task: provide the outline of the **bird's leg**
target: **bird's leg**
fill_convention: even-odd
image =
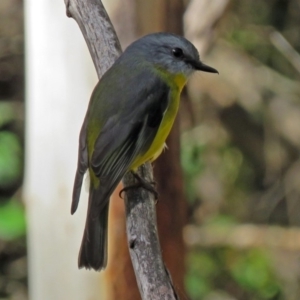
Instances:
[[[136,173],[134,171],[130,171],[133,176],[135,177],[138,182],[138,183],[128,186],[124,188],[120,191],[119,195],[122,199],[122,193],[134,188],[139,188],[141,187],[145,189],[154,194],[155,200],[159,199],[158,198],[158,193],[155,188],[156,183],[154,181],[150,182],[149,182],[141,177]]]

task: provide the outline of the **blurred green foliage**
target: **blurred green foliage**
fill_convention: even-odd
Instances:
[[[0,240],[9,240],[20,237],[25,234],[25,223],[24,208],[17,199],[10,197],[13,195],[20,184],[22,176],[23,166],[23,151],[18,136],[13,132],[6,130],[0,130]],[[0,118],[0,123],[4,120]],[[6,119],[10,121],[10,118]]]
[[[14,129],[14,125],[17,121],[15,109],[16,106],[12,103],[7,101],[0,101],[0,240],[6,241],[16,239],[25,235],[26,228],[25,221],[24,209],[18,198],[12,197],[15,194],[21,183],[23,171],[23,148],[20,141],[20,137]]]
[[[193,179],[203,171],[204,167],[204,163],[201,158],[205,150],[205,147],[199,144],[186,144],[186,146],[182,147],[181,154],[181,163],[184,167],[185,177],[184,176],[185,184],[185,192],[186,196],[190,203],[196,201],[196,192],[193,183]]]
[[[221,185],[223,192],[224,201],[223,210],[238,219],[245,214],[245,200],[250,190],[253,190],[254,182],[254,171],[242,152],[235,146],[225,139],[223,144],[216,147],[212,146],[213,141],[207,142],[203,142],[195,140],[192,143],[190,133],[186,133],[181,140],[183,140],[181,152],[181,163],[183,168],[185,184],[185,192],[190,205],[196,206],[199,205],[199,192],[197,186],[206,173],[212,173],[215,180],[216,190]],[[213,152],[215,153],[213,169],[211,159],[206,158]],[[194,127],[192,136],[198,130]],[[205,187],[201,189],[206,190]],[[200,200],[205,201],[205,199]]]
[[[267,252],[255,248],[243,251],[226,247],[217,247],[212,249],[194,249],[188,253],[187,264],[186,286],[188,292],[192,300],[204,299],[216,291],[226,291],[238,299],[260,300],[269,299],[281,299],[281,287],[280,282],[276,277],[269,258]],[[218,148],[217,154],[219,158],[215,171],[215,175],[225,185],[224,194],[226,201],[222,214],[209,216],[203,219],[192,216],[192,223],[204,223],[210,225],[218,224],[219,226],[237,223],[236,221],[242,213],[238,212],[245,209],[245,201],[243,201],[251,188],[253,188],[253,182],[254,172],[241,152],[234,146],[227,142],[225,142],[223,147]],[[205,159],[206,155],[212,150],[209,143],[194,142],[192,143],[182,143],[182,163],[185,175],[187,195],[190,203],[195,209],[196,204],[203,205],[198,197],[196,188],[197,182],[209,167],[208,163]],[[193,213],[198,210],[193,209]]]
[[[260,196],[269,189],[266,178],[269,171],[271,181],[280,182],[285,166],[277,173],[264,169],[269,159],[267,152],[257,154],[264,158],[255,162],[255,154],[251,158],[245,150],[250,143],[262,142],[262,146],[250,148],[263,152],[268,144],[267,134],[271,132],[271,137],[277,139],[282,147],[286,146],[274,129],[274,125],[266,116],[271,110],[269,106],[275,93],[272,89],[261,91],[261,87],[257,86],[263,105],[257,106],[255,111],[247,110],[246,99],[232,99],[233,103],[246,111],[245,115],[257,125],[252,128],[240,120],[234,123],[235,127],[226,127],[226,123],[219,113],[222,109],[226,110],[227,102],[223,107],[217,102],[215,112],[208,116],[207,109],[211,109],[207,102],[214,102],[213,93],[204,85],[208,92],[208,97],[204,94],[195,105],[198,109],[195,113],[199,121],[195,127],[182,134],[181,160],[184,172],[186,194],[189,204],[189,222],[194,225],[237,224],[244,222],[256,222],[251,214],[259,203]],[[264,300],[295,299],[295,292],[297,288],[297,279],[294,287],[288,291],[278,268],[274,269],[274,259],[272,262],[270,251],[253,247],[246,250],[231,248],[220,244],[210,248],[201,247],[190,249],[186,262],[187,266],[186,284],[187,292],[192,300],[205,299]],[[253,68],[262,67],[298,83],[299,75],[294,66],[272,42],[270,37],[273,32],[278,32],[289,42],[296,51],[300,52],[300,33],[299,2],[293,0],[245,1],[232,0],[219,26],[219,37],[232,53],[237,53],[237,60],[243,71],[252,64]],[[247,85],[247,81],[241,73],[239,85]],[[238,69],[221,70],[227,77],[230,72],[239,71]],[[244,131],[240,134],[250,138],[239,139],[239,125]],[[239,79],[236,75],[229,83]],[[261,135],[256,131],[259,126]],[[222,94],[222,85],[218,92]],[[251,139],[255,134],[258,139]],[[287,150],[286,158],[291,153]],[[233,95],[242,96],[238,92]],[[299,108],[295,104],[294,111]],[[286,103],[284,98],[282,108]],[[274,210],[274,215],[279,212]]]
[[[211,249],[197,249],[190,252],[187,258],[188,270],[186,278],[186,286],[190,296],[193,300],[204,299],[213,292],[222,290],[226,291],[235,297],[235,299],[249,299],[254,300],[277,299],[281,299],[281,288],[279,280],[275,277],[273,268],[267,253],[260,249],[252,249],[241,251],[226,247],[222,247]]]
[[[281,73],[292,78],[297,77],[297,72],[286,59],[283,59],[282,54],[270,43],[269,35],[272,31],[279,30],[286,37],[296,50],[300,51],[299,32],[300,20],[298,14],[293,12],[299,11],[299,7],[297,7],[296,1],[284,0],[256,1],[247,0],[243,1],[234,0],[232,3],[232,10],[228,14],[225,22],[224,31],[224,38],[233,45],[239,47],[254,58]]]
[[[7,189],[15,184],[20,178],[22,170],[22,158],[23,158],[21,146],[18,138],[15,134],[8,131],[0,131],[0,189]]]
[[[280,292],[280,287],[274,275],[274,270],[272,270],[272,264],[268,256],[268,254],[259,249],[249,249],[251,250],[240,252],[238,256],[235,250],[228,250],[226,254],[226,261],[231,264],[227,266],[229,267],[230,273],[234,279],[240,286],[245,288],[246,290],[254,293],[262,299],[271,299]]]
[[[22,205],[15,199],[11,199],[8,201],[0,204],[0,240],[10,240],[18,238],[25,235],[26,229],[26,224],[25,220],[24,209]]]
[[[24,300],[28,299],[27,294],[26,229],[25,214],[19,191],[23,180],[24,152],[23,142],[24,138],[24,47],[23,39],[24,31],[23,9],[24,1],[12,0],[1,0],[0,3],[0,250],[0,299],[15,299]]]

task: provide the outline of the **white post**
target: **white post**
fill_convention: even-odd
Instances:
[[[64,300],[105,299],[103,292],[103,280],[99,280],[101,276],[93,271],[77,270],[77,258],[85,222],[87,195],[83,195],[78,210],[74,216],[70,216],[71,194],[77,159],[78,139],[80,129],[91,92],[97,80],[93,65],[86,44],[78,27],[74,20],[67,18],[65,14],[65,4],[63,0],[25,0],[26,52],[26,162],[24,195],[26,203],[28,222],[28,239],[30,300]]]

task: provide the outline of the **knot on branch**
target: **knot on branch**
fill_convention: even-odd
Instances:
[[[72,15],[70,9],[70,0],[65,0],[66,9],[66,13],[67,17],[72,18]]]
[[[130,249],[134,249],[134,248],[136,244],[136,238],[134,238],[129,241],[129,245]]]

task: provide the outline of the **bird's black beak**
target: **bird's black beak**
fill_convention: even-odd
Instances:
[[[207,65],[206,65],[200,61],[193,61],[192,65],[193,65],[195,69],[200,71],[212,73],[218,73],[219,75],[219,72],[215,69]]]

